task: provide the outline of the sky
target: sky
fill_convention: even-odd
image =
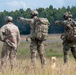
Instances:
[[[64,7],[71,6],[69,7],[76,6],[76,0],[0,0],[0,11],[4,11],[5,10],[9,11],[13,11],[21,9],[27,10],[25,9],[29,8],[33,9],[31,10],[36,9],[41,7],[42,8],[46,8],[50,6],[51,5],[55,8],[62,8],[64,5]]]

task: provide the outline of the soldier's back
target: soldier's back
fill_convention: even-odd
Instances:
[[[7,39],[14,43],[17,43],[17,36],[19,31],[17,26],[12,23],[7,24],[5,25],[5,29],[6,39]]]

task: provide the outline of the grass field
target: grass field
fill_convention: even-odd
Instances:
[[[41,68],[40,60],[38,54],[37,55],[37,64],[36,62],[37,66],[36,68],[35,68],[31,66],[30,54],[30,50],[29,45],[30,45],[30,41],[28,42],[25,41],[25,37],[27,36],[21,36],[21,42],[17,52],[18,53],[17,56],[17,63],[16,61],[15,65],[16,63],[15,68],[13,72],[10,70],[10,65],[8,61],[7,67],[6,71],[7,69],[6,75],[76,75],[76,62],[74,60],[74,58],[73,58],[71,53],[69,51],[69,57],[68,55],[69,61],[66,65],[64,65],[63,60],[63,53],[62,44],[62,40],[60,39],[60,35],[50,35],[47,41],[44,42],[45,48],[45,53],[47,62],[45,67],[43,68]],[[52,56],[56,56],[57,60],[56,61],[56,65],[57,65],[55,70],[52,70],[50,64],[50,57]],[[1,53],[2,44],[1,42],[0,45],[0,51]],[[1,73],[1,69],[0,71],[0,75],[2,75]]]

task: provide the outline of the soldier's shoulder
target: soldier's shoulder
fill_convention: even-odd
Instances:
[[[9,24],[4,25],[8,28],[12,28],[17,29],[19,28],[13,23]]]
[[[8,27],[7,26],[7,24],[6,24],[1,27],[2,28]]]
[[[4,25],[0,28],[0,31],[4,32],[5,31],[7,27],[6,24]]]
[[[74,19],[72,19],[72,23],[76,25],[76,20]]]
[[[71,19],[72,22],[76,22],[76,19]]]

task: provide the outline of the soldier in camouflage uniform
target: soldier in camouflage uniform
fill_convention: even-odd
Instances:
[[[46,60],[44,56],[44,48],[43,41],[41,41],[35,38],[34,36],[35,32],[34,31],[35,27],[35,23],[34,19],[35,19],[39,18],[36,16],[38,16],[38,12],[36,10],[32,10],[34,11],[31,11],[31,19],[28,19],[21,17],[19,19],[24,22],[30,25],[31,29],[31,33],[29,37],[30,37],[31,41],[30,47],[31,55],[31,60],[34,67],[36,64],[36,49],[38,52],[41,60],[41,64],[44,65],[45,65],[46,61]]]
[[[20,42],[20,33],[18,27],[12,23],[13,19],[11,16],[7,16],[5,19],[6,23],[5,25],[1,27],[0,34],[0,40],[4,42],[3,45],[1,56],[1,61],[2,71],[4,71],[6,67],[6,62],[9,56],[11,67],[12,70],[16,59],[16,54],[18,46]]]
[[[71,51],[73,55],[73,56],[75,59],[76,61],[76,42],[72,40],[74,40],[75,39],[71,40],[69,40],[73,37],[72,34],[74,33],[73,28],[76,24],[76,20],[75,22],[72,18],[72,16],[71,12],[67,12],[63,14],[65,15],[63,16],[65,20],[63,21],[55,21],[56,24],[60,24],[59,23],[63,25],[64,25],[64,32],[61,36],[61,38],[63,41],[63,47],[64,59],[64,63],[66,63],[68,59],[67,55],[68,57],[68,52],[70,48],[71,50]],[[72,31],[73,31],[73,32],[72,33]]]

